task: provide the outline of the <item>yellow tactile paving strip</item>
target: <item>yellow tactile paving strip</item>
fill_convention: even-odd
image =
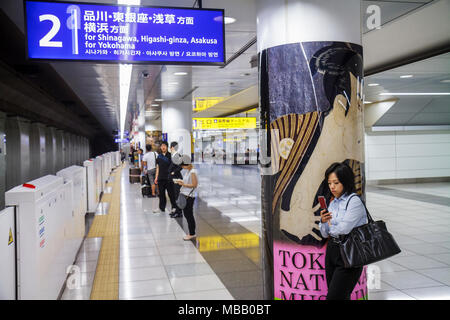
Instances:
[[[119,271],[120,237],[120,180],[122,167],[120,167],[110,175],[114,177],[114,182],[106,185],[112,187],[112,194],[103,194],[102,202],[109,202],[110,205],[108,214],[95,216],[94,220],[89,232],[88,237],[102,237],[102,244],[98,259],[97,266],[90,298],[92,300],[117,300],[119,297]]]

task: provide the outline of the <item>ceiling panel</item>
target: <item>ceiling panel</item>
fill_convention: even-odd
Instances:
[[[129,105],[134,107],[137,102],[136,90],[140,87],[144,90],[146,109],[157,111],[161,108],[149,106],[155,99],[162,97],[169,100],[192,99],[196,97],[219,96],[227,97],[257,84],[258,79],[257,68],[251,68],[250,60],[257,53],[255,44],[224,68],[213,66],[201,66],[185,67],[181,66],[137,65],[133,66]],[[119,125],[119,65],[109,64],[72,63],[65,62],[52,64],[107,130],[117,129]],[[449,77],[449,55],[419,64],[366,78],[366,82],[373,81],[380,82],[381,87],[366,87],[366,96],[368,100],[379,100],[378,93],[382,90],[449,90],[449,85],[439,82]],[[204,8],[224,8],[226,16],[235,17],[236,22],[225,26],[226,34],[226,57],[230,57],[256,36],[256,0],[203,0]],[[380,5],[382,23],[386,23],[429,2],[428,0],[406,0],[404,1],[362,1],[362,9],[364,13],[368,5],[375,4]],[[2,6],[23,31],[22,1],[10,0],[2,0]],[[193,7],[195,0],[141,0],[141,5]],[[405,104],[401,103],[390,112],[396,114],[390,120],[384,119],[385,123],[394,123],[395,118],[401,121],[401,114],[415,115],[403,110],[420,110],[420,103],[416,101]],[[424,110],[425,114],[434,110],[445,111],[447,101],[436,99]],[[416,76],[408,81],[398,81],[398,75],[411,72]],[[176,77],[173,72],[188,69],[188,76]],[[102,0],[97,2],[116,4],[116,0]],[[190,96],[185,94],[194,87],[198,87]],[[151,75],[147,78],[141,77],[144,70]],[[92,0],[77,0],[81,2],[92,2]]]
[[[363,22],[366,22],[367,18],[372,15],[367,13],[367,8],[371,5],[376,5],[380,7],[381,19],[381,26],[392,21],[399,17],[419,8],[424,5],[432,1],[433,0],[412,0],[398,1],[392,0],[394,1],[361,1],[361,15],[363,18]],[[367,27],[367,23],[363,23],[363,34],[370,31]]]
[[[397,96],[394,94],[387,96],[380,96],[380,93],[386,92],[397,93],[441,93],[450,92],[450,53],[446,53],[441,55],[370,76],[365,78],[365,93],[366,101],[374,102],[386,100],[390,98],[398,98],[399,100],[388,112],[375,123],[376,126],[407,125],[433,125],[450,124],[447,117],[443,116],[442,113],[450,112],[450,96]],[[412,78],[400,78],[406,75],[412,75]],[[414,118],[410,117],[410,112],[414,112]],[[380,84],[377,86],[369,86],[369,84]],[[403,113],[404,118],[398,118]],[[392,114],[399,114],[393,118]],[[424,117],[423,114],[429,114]]]

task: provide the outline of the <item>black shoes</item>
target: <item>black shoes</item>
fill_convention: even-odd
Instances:
[[[169,216],[172,218],[178,218],[182,217],[182,213],[178,212],[174,212],[176,213],[171,213]]]

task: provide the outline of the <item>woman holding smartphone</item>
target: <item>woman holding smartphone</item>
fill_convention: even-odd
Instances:
[[[195,189],[197,188],[198,184],[197,172],[192,165],[190,156],[186,155],[182,155],[182,161],[180,165],[186,171],[183,176],[183,180],[175,180],[173,181],[181,186],[180,193],[186,197],[186,205],[183,211],[184,217],[186,218],[188,225],[189,234],[183,238],[186,241],[193,239],[196,237],[195,233],[196,225],[194,216],[193,211],[193,207],[196,195]]]
[[[354,175],[352,169],[347,165],[343,163],[334,163],[325,171],[325,178],[328,182],[329,189],[333,196],[327,209],[321,210],[321,221],[319,225],[321,233],[324,238],[329,238],[326,252],[325,263],[326,277],[328,288],[327,300],[349,300],[352,292],[361,274],[363,268],[345,268],[340,253],[339,243],[340,237],[351,232],[353,228],[363,225],[367,223],[367,217],[365,209],[361,199],[356,195],[355,190]]]

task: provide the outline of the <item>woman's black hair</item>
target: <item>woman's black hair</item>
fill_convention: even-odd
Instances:
[[[352,193],[356,192],[355,184],[355,180],[353,171],[347,164],[343,163],[335,162],[337,163],[334,163],[326,170],[325,175],[325,181],[328,181],[328,178],[331,173],[335,173],[340,183],[342,183],[344,189],[343,193],[351,194]]]

